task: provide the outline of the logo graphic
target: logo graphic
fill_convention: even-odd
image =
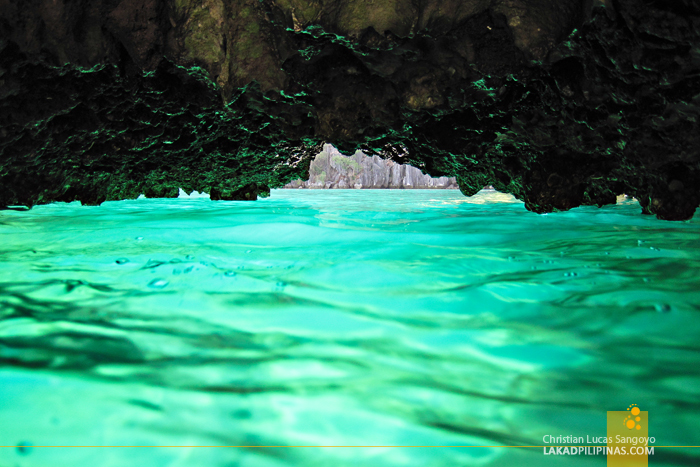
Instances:
[[[626,409],[631,413],[624,420],[625,426],[631,430],[635,428],[640,431],[642,426],[637,423],[642,421],[640,415],[641,412],[637,404],[632,404]]]
[[[648,467],[648,456],[653,453],[653,445],[649,446],[649,418],[647,411],[642,411],[637,404],[630,404],[625,411],[607,411],[607,467]]]

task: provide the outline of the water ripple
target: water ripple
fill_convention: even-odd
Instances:
[[[639,215],[639,207],[632,199],[601,209],[589,207],[541,216],[526,211],[516,199],[490,191],[466,199],[454,191],[284,190],[256,203],[211,201],[205,198],[108,202],[97,208],[58,203],[25,211],[0,211],[0,347],[1,377],[0,438],[22,447],[0,452],[0,457],[32,465],[52,465],[96,464],[263,466],[304,465],[450,465],[552,465],[539,451],[485,448],[269,448],[278,445],[540,445],[544,434],[605,436],[605,412],[637,403],[652,412],[657,444],[690,445],[698,413],[700,305],[700,220],[671,224]],[[46,445],[245,445],[250,447],[225,450],[124,450],[45,451],[35,446]],[[677,448],[658,452],[655,460],[672,465],[696,465],[697,453]],[[603,465],[605,458],[567,458],[565,465]]]

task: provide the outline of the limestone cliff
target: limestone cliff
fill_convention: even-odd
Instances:
[[[352,156],[344,156],[335,148],[331,145],[327,144],[311,163],[309,171],[309,179],[305,181],[299,179],[287,184],[284,188],[342,189],[458,189],[455,177],[439,177],[435,178],[424,174],[418,169],[409,165],[399,164],[390,160],[384,160],[377,156],[369,157],[360,151],[356,151]]]
[[[138,196],[177,196],[177,188],[210,192],[213,199],[254,199],[297,178],[307,179],[309,164],[326,141],[348,154],[357,150],[414,166],[432,176],[455,176],[466,195],[490,184],[523,200],[527,208],[537,212],[569,209],[584,204],[602,205],[615,202],[615,194],[626,193],[639,199],[644,211],[665,219],[689,219],[700,203],[700,4],[692,0],[389,0],[372,2],[357,0],[0,0],[0,206],[79,200],[89,204]]]

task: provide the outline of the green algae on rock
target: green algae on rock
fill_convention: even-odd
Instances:
[[[277,101],[277,115],[254,110],[253,98],[264,99],[258,90],[250,89],[233,98],[225,107],[217,97],[217,88],[199,68],[182,68],[166,61],[153,71],[126,80],[113,64],[84,69],[31,64],[16,56],[16,63],[22,63],[14,73],[10,85],[17,91],[1,101],[6,109],[12,109],[12,120],[5,116],[2,136],[13,135],[6,144],[0,197],[5,205],[32,205],[50,202],[79,200],[84,204],[99,204],[106,200],[133,199],[143,193],[150,197],[177,197],[179,188],[209,192],[213,199],[252,199],[269,193],[269,186],[278,186],[299,177],[308,167],[310,160],[306,155],[317,147],[314,143],[303,140],[293,142],[278,133],[291,124],[284,100]]]
[[[208,191],[221,199],[253,199],[294,179],[308,177],[308,164],[325,141],[345,152],[361,149],[416,166],[432,176],[457,176],[463,193],[472,194],[488,183],[523,200],[529,210],[543,212],[614,203],[616,194],[626,193],[639,198],[644,212],[666,219],[689,219],[700,204],[700,144],[697,117],[700,112],[700,7],[688,0],[668,2],[565,0],[445,0],[369,2],[350,0],[168,0],[80,2],[0,1],[0,108],[0,205],[34,204],[76,199],[90,203],[138,196],[176,196],[178,187]]]

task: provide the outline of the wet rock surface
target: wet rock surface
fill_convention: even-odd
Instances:
[[[616,194],[626,193],[639,199],[645,213],[672,220],[690,219],[700,203],[700,79],[700,6],[690,0],[658,1],[430,0],[418,3],[405,0],[387,2],[279,0],[172,0],[30,1],[2,0],[0,4],[0,205],[28,205],[74,199],[90,204],[139,196],[177,196],[177,188],[210,192],[213,199],[253,199],[298,178],[307,179],[309,164],[326,141],[348,154],[358,149],[416,167],[432,176],[456,176],[463,193],[471,195],[487,184],[524,200],[529,210],[543,212],[614,203]]]
[[[434,178],[424,174],[416,168],[408,165],[402,165],[390,160],[384,160],[375,155],[370,157],[358,150],[351,156],[343,156],[334,146],[326,144],[322,152],[318,154],[310,164],[309,177],[306,181],[299,179],[287,184],[284,188],[339,189],[458,189],[455,177],[440,177]]]

